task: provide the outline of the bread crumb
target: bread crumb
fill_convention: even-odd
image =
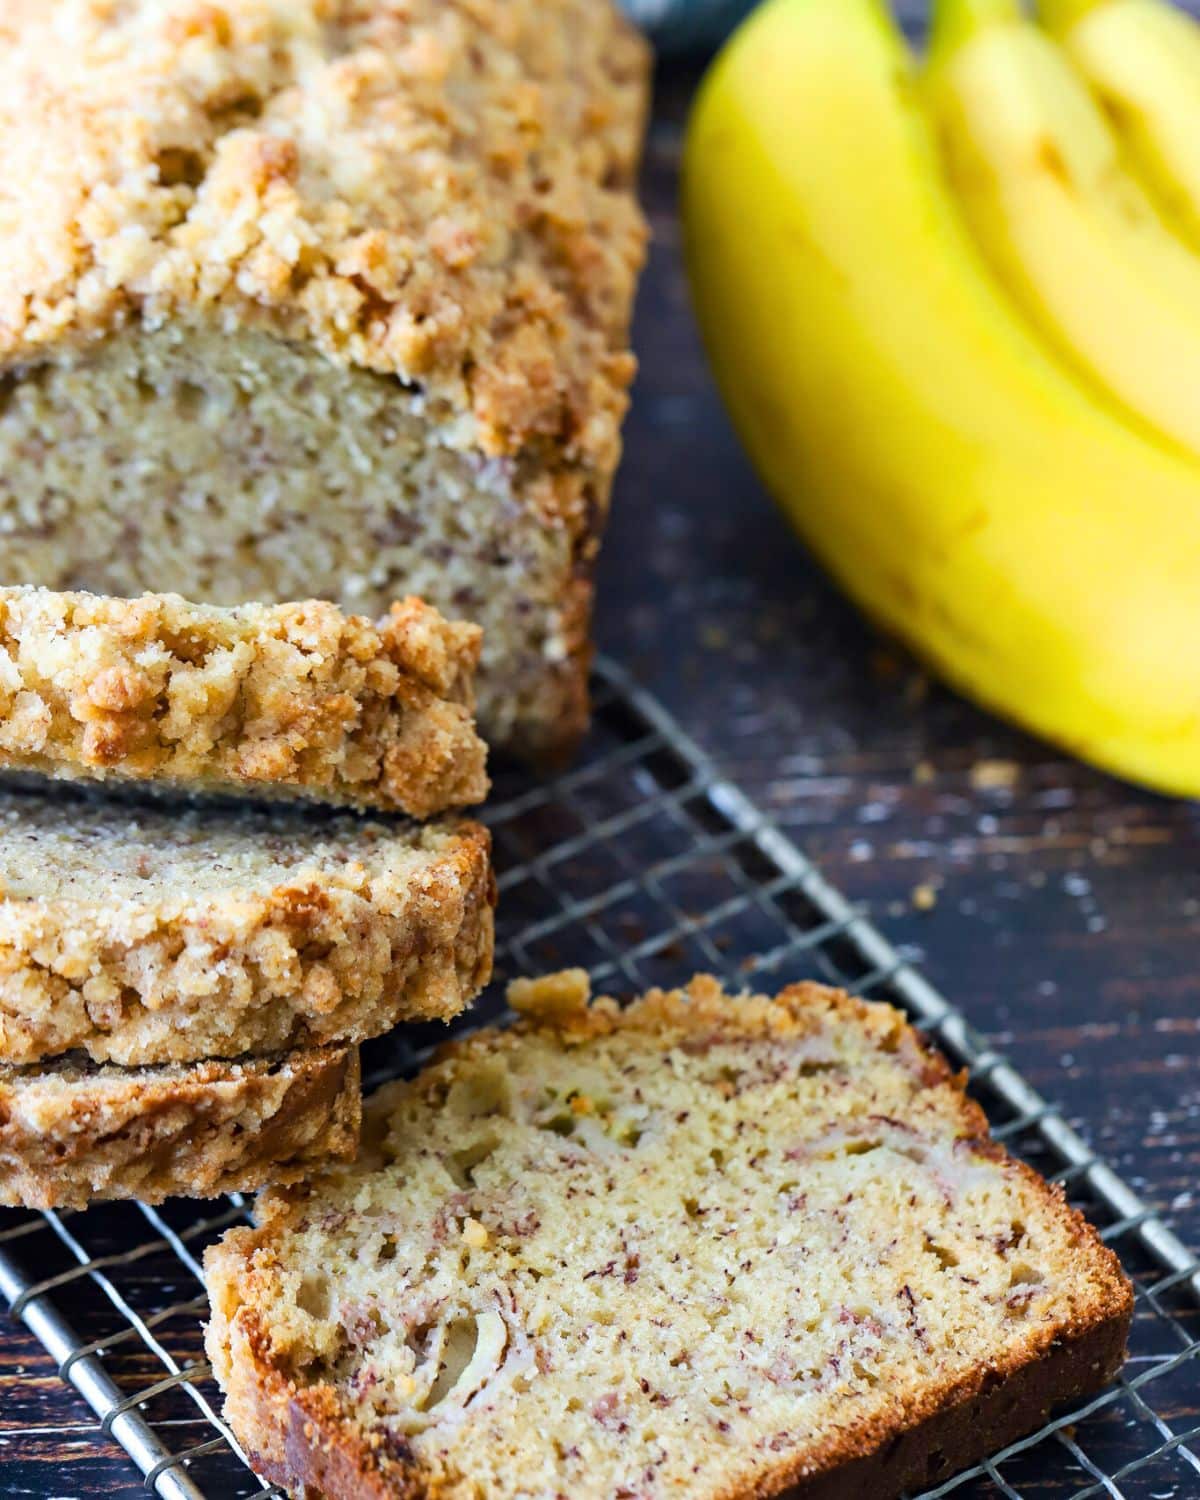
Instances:
[[[590,993],[590,982],[586,971],[581,968],[566,969],[537,979],[515,979],[507,987],[507,1000],[512,1009],[523,1014],[531,1014],[546,1019],[557,1019],[586,1009]]]
[[[911,904],[917,911],[930,911],[937,905],[937,890],[932,884],[922,883],[914,887],[911,893]]]
[[[999,759],[984,759],[975,763],[971,768],[969,774],[970,785],[976,790],[1005,790],[1013,788],[1019,774],[1019,767],[1014,761]]]

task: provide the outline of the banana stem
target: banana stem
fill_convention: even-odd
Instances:
[[[1108,0],[1034,0],[1035,13],[1040,24],[1051,33],[1060,37],[1065,35],[1089,14],[1105,5]]]
[[[974,36],[994,26],[1020,23],[1025,19],[1020,0],[933,0],[929,44],[930,59],[950,56]]]

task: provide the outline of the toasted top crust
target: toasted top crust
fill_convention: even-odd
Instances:
[[[195,605],[172,593],[127,599],[32,588],[0,587],[0,769],[70,779],[157,782],[194,791],[299,797],[424,816],[484,799],[486,750],[472,723],[473,679],[482,633],[471,624],[450,622],[416,597],[397,603],[378,625],[323,601],[221,608]]]
[[[814,985],[793,985],[776,998],[726,996],[711,978],[620,1007],[605,999],[588,1006],[586,977],[577,971],[510,990],[522,1021],[451,1044],[415,1081],[385,1087],[367,1106],[359,1161],[260,1200],[257,1229],[233,1231],[205,1261],[213,1311],[207,1342],[232,1424],[267,1476],[306,1494],[465,1500],[469,1496],[687,1496],[717,1500],[808,1492],[895,1495],[914,1471],[892,1468],[874,1484],[836,1488],[836,1473],[1015,1379],[1005,1411],[1012,1435],[1039,1422],[1050,1403],[1096,1387],[1118,1364],[1132,1301],[1117,1261],[1062,1196],[988,1138],[984,1115],[897,1011]],[[1064,1377],[1053,1353],[1078,1349],[1078,1365]],[[959,1451],[977,1457],[986,1438],[968,1436]]]
[[[18,363],[101,334],[131,316],[153,323],[178,315],[264,325],[288,338],[312,340],[330,359],[401,377],[467,418],[460,441],[502,455],[540,437],[602,462],[612,453],[632,363],[622,349],[644,230],[630,191],[644,104],[647,52],[606,0],[8,0],[0,24],[0,360]]]

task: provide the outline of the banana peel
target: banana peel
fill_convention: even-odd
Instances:
[[[1167,0],[1035,0],[1037,14],[1044,27],[1062,43],[1112,122],[1140,176],[1178,232],[1200,251],[1200,24],[1195,17]]]
[[[932,42],[922,85],[957,201],[997,276],[1060,354],[1124,412],[1200,460],[1200,260],[1169,227],[1124,161],[1119,143],[1100,108],[1060,47],[1024,16],[1018,0],[934,0]]]
[[[967,695],[1105,768],[1172,793],[1200,793],[1200,789],[1200,468],[1126,423],[1054,357],[993,279],[940,173],[937,144],[921,106],[913,61],[882,0],[767,0],[727,45],[702,85],[687,132],[682,190],[686,254],[699,322],[725,402],[766,484],[811,547],[859,605]]]

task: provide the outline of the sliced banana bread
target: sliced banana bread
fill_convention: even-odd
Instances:
[[[607,999],[590,1004],[579,972],[512,987],[523,1021],[455,1043],[413,1082],[386,1087],[367,1105],[361,1160],[260,1200],[258,1228],[231,1231],[205,1261],[212,1306],[206,1346],[227,1398],[226,1415],[260,1472],[300,1496],[516,1500],[810,1496],[885,1499],[962,1466],[1040,1423],[1051,1404],[1095,1390],[1120,1367],[1131,1310],[1131,1292],[1115,1258],[1057,1191],[989,1140],[985,1118],[941,1058],[927,1049],[897,1011],[810,984],[790,987],[775,1000],[727,997],[713,979],[697,978],[685,992],[653,992],[623,1011]]]
[[[334,1159],[354,1157],[362,1108],[357,1048],[326,1047],[242,1060],[132,1069],[92,1064],[76,1056],[36,1068],[0,1067],[0,1203],[41,1209],[86,1207],[91,1200],[135,1197],[152,1204],[174,1195],[202,1197],[255,1189],[268,1182],[290,1182]]]
[[[96,1060],[135,1065],[241,1055],[333,1041],[351,1042],[383,1032],[402,1019],[451,1018],[465,1007],[491,976],[494,890],[488,833],[472,821],[384,824],[349,817],[319,818],[303,810],[207,805],[180,812],[163,804],[101,803],[59,790],[52,795],[0,792],[0,1059],[23,1064],[78,1048]]]
[[[0,588],[0,771],[97,781],[134,781],[159,789],[312,799],[422,817],[483,801],[487,791],[486,750],[472,723],[472,680],[481,641],[477,626],[450,622],[415,597],[396,604],[378,626],[321,601],[219,608],[195,605],[173,594],[123,599],[31,588]]]
[[[485,626],[479,709],[489,737],[545,753],[568,745],[584,725],[592,569],[606,512],[633,363],[626,333],[645,233],[632,191],[647,91],[648,51],[611,0],[398,0],[25,0],[0,6],[0,516],[7,580],[125,595],[154,587],[221,604],[322,595],[374,617],[408,591]]]

